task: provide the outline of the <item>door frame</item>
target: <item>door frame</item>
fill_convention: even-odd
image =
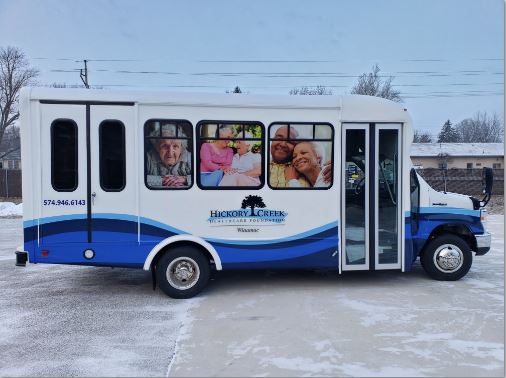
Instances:
[[[86,130],[85,128],[86,142],[86,191],[87,195],[86,200],[87,238],[87,242],[91,244],[93,240],[92,235],[92,213],[91,168],[91,146],[90,142],[91,136],[91,106],[103,105],[110,106],[135,106],[136,102],[106,101],[76,101],[54,100],[39,100],[39,104],[60,105],[81,105],[85,106],[85,122]]]
[[[360,123],[346,122],[341,122],[341,129],[341,197],[340,201],[341,205],[341,246],[339,255],[340,261],[340,266],[342,271],[369,270],[370,262],[369,246],[370,240],[370,226],[369,222],[365,221],[365,260],[363,264],[346,264],[346,208],[345,204],[346,198],[346,144],[346,130],[365,130],[365,145],[370,146],[370,124],[364,122]],[[369,199],[370,195],[370,148],[365,148],[365,166],[366,170],[365,181],[365,215],[366,221],[370,216],[370,203]]]
[[[375,257],[374,262],[374,270],[401,269],[401,264],[402,246],[401,242],[402,208],[402,158],[402,124],[393,122],[391,123],[376,123],[374,130],[375,136],[375,144],[374,148],[375,154],[374,159],[374,177],[379,177],[378,167],[379,155],[379,134],[380,130],[398,130],[397,156],[398,164],[396,168],[398,180],[397,183],[397,239],[397,263],[379,264],[379,246],[378,242],[379,238],[379,181],[376,179],[373,186],[374,194],[374,235],[375,233],[374,253]]]
[[[403,259],[403,239],[402,241],[404,223],[402,217],[402,211],[403,197],[402,193],[403,181],[402,175],[403,163],[402,159],[403,143],[402,122],[349,122],[341,121],[341,196],[340,201],[341,209],[340,213],[341,219],[340,236],[339,263],[340,271],[369,270],[402,269]],[[397,188],[398,192],[397,221],[398,232],[397,236],[398,248],[398,258],[395,264],[378,264],[379,248],[377,244],[379,234],[378,205],[379,184],[377,179],[378,175],[379,145],[379,130],[398,130],[398,143],[397,147],[398,157],[398,164],[397,168],[398,176]],[[365,262],[361,264],[346,264],[346,209],[345,205],[346,197],[346,130],[365,130],[365,167],[366,171],[365,182]]]

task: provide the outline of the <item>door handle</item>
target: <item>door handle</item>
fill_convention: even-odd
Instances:
[[[92,205],[94,205],[96,194],[94,191],[92,194],[91,192]]]

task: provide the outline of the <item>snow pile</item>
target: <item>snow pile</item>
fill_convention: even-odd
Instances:
[[[11,202],[0,202],[0,217],[5,217],[22,216],[23,212],[23,208],[21,203],[17,205]]]

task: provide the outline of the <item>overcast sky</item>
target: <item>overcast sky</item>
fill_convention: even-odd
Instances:
[[[395,76],[394,83],[404,97],[404,103],[413,116],[415,127],[436,134],[447,119],[455,123],[480,111],[497,112],[503,119],[504,73],[504,4],[502,0],[355,0],[325,1],[262,0],[248,1],[215,0],[211,1],[100,0],[0,0],[0,46],[14,45],[24,50],[33,65],[41,70],[40,84],[62,83],[78,84],[82,59],[89,59],[89,83],[110,89],[125,88],[209,92],[223,92],[239,85],[244,92],[286,94],[293,87],[323,85],[328,87],[336,94],[349,93],[358,75],[371,69],[373,64],[378,63],[383,74]]]

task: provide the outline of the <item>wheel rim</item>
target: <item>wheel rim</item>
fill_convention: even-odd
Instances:
[[[200,270],[198,265],[195,260],[188,257],[180,257],[173,260],[169,265],[166,272],[166,276],[168,281],[171,286],[179,290],[185,290],[189,289],[194,286],[197,282],[200,276]]]
[[[434,254],[434,259],[433,257],[435,267],[440,271],[444,273],[452,273],[458,271],[461,267],[463,265],[464,257],[461,249],[454,245],[450,244],[444,244],[437,248]]]

